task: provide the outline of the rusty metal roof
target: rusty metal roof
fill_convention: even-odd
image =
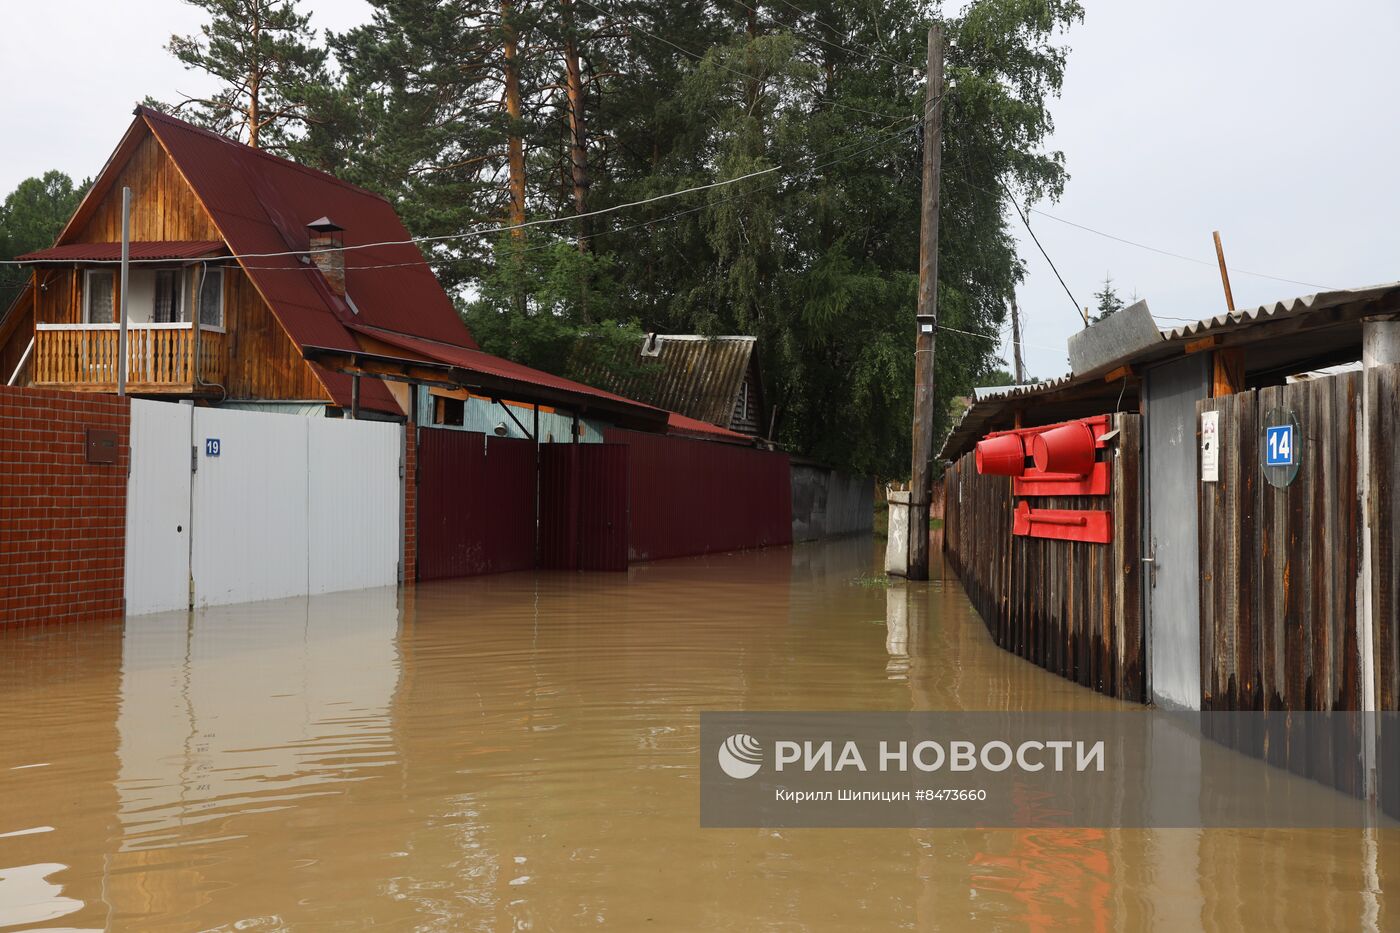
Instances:
[[[129,243],[129,255],[132,260],[177,260],[207,257],[225,250],[225,244],[221,241],[141,241]],[[17,257],[18,262],[80,262],[84,261],[107,262],[121,260],[121,243],[71,243],[27,253]]]
[[[753,357],[756,338],[747,336],[650,335],[633,351],[628,351],[612,362],[598,361],[586,372],[586,378],[617,393],[696,420],[727,428],[732,419],[738,394]]]
[[[1136,408],[1137,389],[1127,381],[1107,383],[1103,377],[1124,367],[1138,368],[1182,355],[1189,345],[1215,337],[1220,346],[1249,346],[1255,362],[1250,368],[1281,368],[1360,344],[1360,320],[1367,315],[1400,311],[1400,281],[1377,285],[1330,291],[1281,300],[1204,319],[1162,331],[1162,342],[1079,374],[1071,374],[1036,384],[977,390],[976,400],[955,424],[937,458],[948,461],[964,454],[988,431],[1004,427],[1011,411],[1019,407],[1033,418],[1038,408],[1054,408],[1053,420],[1061,420],[1061,416],[1078,417],[1077,408],[1088,416],[1121,407]],[[1097,405],[1101,411],[1087,411]]]

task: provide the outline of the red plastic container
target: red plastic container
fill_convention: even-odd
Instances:
[[[978,473],[984,475],[997,475],[1019,477],[1024,474],[1026,453],[1022,437],[1017,434],[1008,433],[989,437],[979,442],[975,449],[975,462]]]
[[[1093,470],[1095,459],[1095,439],[1092,429],[1082,422],[1071,422],[1036,435],[1032,441],[1032,455],[1036,468],[1044,473],[1086,476]]]

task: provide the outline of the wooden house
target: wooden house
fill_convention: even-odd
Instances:
[[[553,405],[577,413],[664,431],[667,414],[624,398],[491,356],[480,349],[387,199],[324,173],[233,141],[143,106],[53,246],[19,258],[33,266],[30,281],[0,320],[0,378],[12,384],[108,393],[116,391],[120,312],[128,325],[127,388],[131,395],[300,412],[402,418],[410,409],[410,372],[487,396]],[[122,295],[119,269],[123,188],[131,188],[129,294]],[[371,358],[384,377],[363,372]]]

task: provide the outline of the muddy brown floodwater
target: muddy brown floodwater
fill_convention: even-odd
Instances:
[[[372,591],[127,620],[121,624],[0,633],[0,929],[249,930],[363,928],[466,930],[616,928],[667,930],[1045,929],[1399,929],[1400,839],[1395,831],[699,830],[697,721],[700,710],[1112,709],[1119,705],[997,650],[953,579],[886,588],[871,539],[640,565],[621,575],[517,574],[421,586],[413,594]]]

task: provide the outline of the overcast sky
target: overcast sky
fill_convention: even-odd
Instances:
[[[1122,244],[1033,213],[1031,223],[1080,305],[1090,304],[1106,273],[1112,275],[1121,293],[1145,298],[1162,323],[1213,315],[1225,309],[1210,233],[1221,229],[1238,308],[1330,288],[1400,280],[1393,223],[1400,201],[1394,164],[1400,149],[1400,70],[1393,65],[1395,36],[1400,35],[1400,3],[1382,0],[1083,0],[1089,14],[1067,39],[1072,48],[1063,95],[1053,106],[1057,127],[1052,145],[1064,151],[1071,179],[1061,203],[1039,207],[1055,217],[1206,262],[1195,264]],[[199,12],[175,0],[66,0],[6,5],[6,28],[0,32],[0,76],[7,91],[0,99],[0,193],[52,167],[81,179],[97,172],[129,121],[131,106],[147,94],[170,97],[205,86],[162,50],[171,33],[194,32],[200,23]],[[1029,275],[1021,291],[1028,371],[1051,378],[1066,371],[1065,339],[1082,322],[1034,244],[1021,236]],[[340,30],[368,18],[363,0],[312,0],[313,26]],[[1309,284],[1291,284],[1245,274],[1246,269]]]

